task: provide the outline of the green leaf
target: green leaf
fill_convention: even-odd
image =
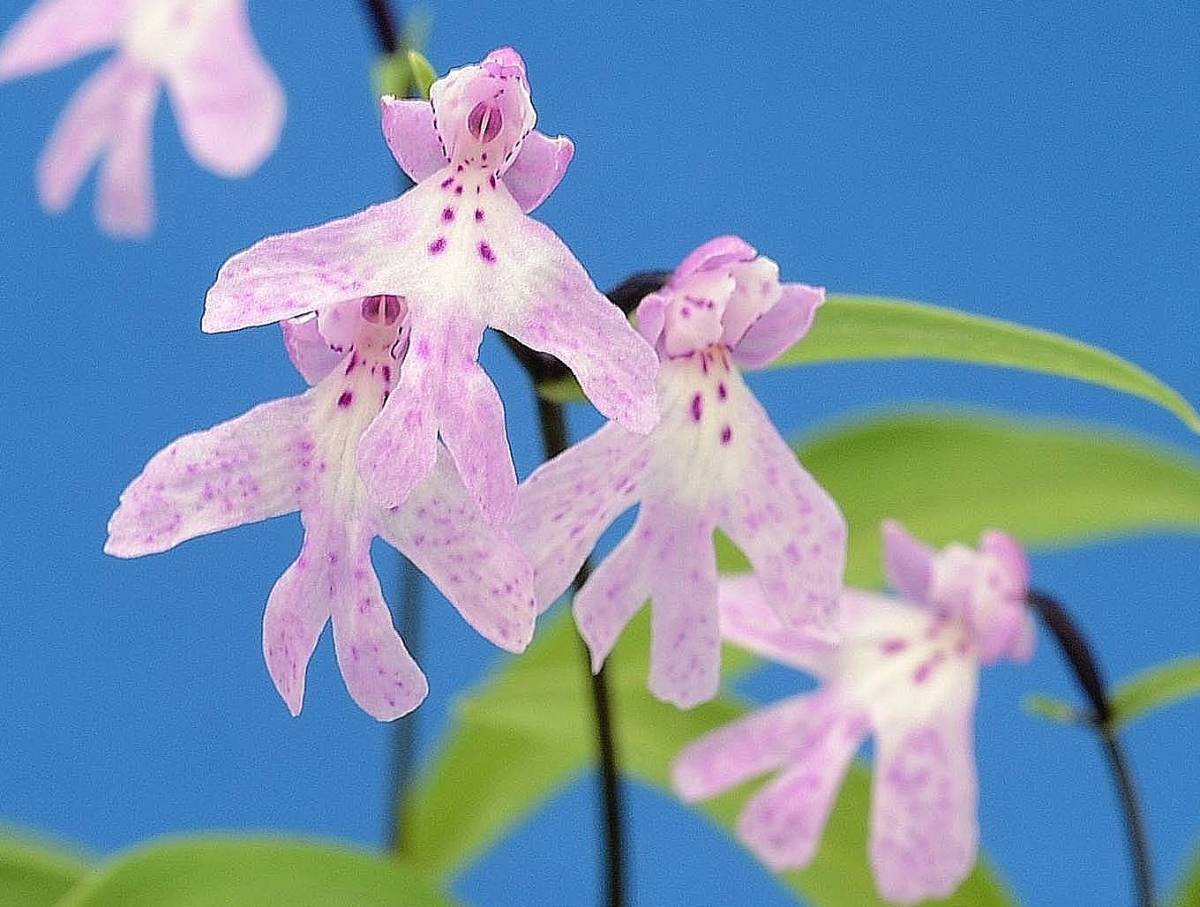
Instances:
[[[851,526],[848,583],[869,587],[881,584],[879,524],[886,515],[903,519],[917,534],[937,544],[974,537],[987,526],[1005,528],[1034,545],[1076,543],[1099,534],[1113,535],[1162,528],[1200,529],[1200,463],[1139,441],[1061,425],[1022,424],[974,414],[926,414],[879,417],[830,430],[799,446],[801,459],[840,502]],[[458,721],[413,794],[407,815],[414,840],[408,855],[417,865],[441,873],[456,873],[569,780],[593,765],[590,707],[583,654],[568,617],[545,622],[529,652],[505,664],[492,681],[462,702]],[[625,770],[661,788],[680,745],[737,714],[742,706],[729,698],[684,713],[656,702],[645,691],[648,624],[643,615],[627,630],[609,663]],[[853,775],[818,859],[809,870],[783,880],[818,904],[874,903],[870,887],[860,874],[845,883],[846,899],[837,899],[844,875],[865,872],[866,775]],[[1001,888],[985,870],[978,871],[960,903],[1005,903]],[[744,795],[736,792],[704,808],[728,827]],[[748,655],[726,651],[723,675],[727,681],[754,662]],[[728,569],[740,556],[725,542],[720,557]]]
[[[1045,547],[1159,530],[1200,530],[1200,461],[1159,445],[1083,425],[1035,421],[1017,421],[958,411],[885,415],[836,427],[797,445],[798,457],[840,504],[850,526],[847,584],[868,587],[882,584],[880,524],[886,516],[901,519],[917,536],[935,545],[972,540],[985,528],[1005,529],[1029,545]]]
[[[852,360],[929,359],[1007,367],[1081,380],[1146,399],[1167,409],[1195,431],[1200,432],[1200,415],[1180,394],[1143,369],[1103,349],[1057,334],[987,317],[916,302],[854,295],[830,294],[809,335],[777,359],[769,368]],[[584,400],[573,378],[540,385],[541,396],[560,402]]]
[[[1074,724],[1080,721],[1080,717],[1072,706],[1058,699],[1048,696],[1035,694],[1027,697],[1025,701],[1025,707],[1030,713],[1049,720],[1064,724]]]
[[[1200,851],[1198,851],[1169,899],[1166,903],[1173,907],[1200,907]]]
[[[1147,670],[1121,682],[1112,692],[1113,720],[1117,726],[1125,725],[1152,709],[1159,708],[1200,692],[1200,655],[1180,658]]]
[[[56,907],[279,907],[448,907],[454,902],[437,890],[428,878],[384,856],[334,845],[284,839],[212,837],[157,842],[133,851],[88,877],[68,894]]]
[[[87,873],[88,867],[82,860],[67,851],[21,836],[8,830],[0,830],[0,907],[47,907],[53,905]]]
[[[398,98],[406,98],[414,96],[413,89],[416,89],[416,96],[428,99],[430,87],[437,77],[432,66],[423,54],[416,50],[402,48],[394,54],[381,56],[375,64],[373,71],[373,83],[376,96],[387,95]]]

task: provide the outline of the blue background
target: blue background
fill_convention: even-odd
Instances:
[[[498,2],[436,5],[429,55],[441,71],[511,42],[526,56],[544,129],[573,136],[579,151],[567,179],[538,215],[558,230],[603,287],[633,269],[670,265],[715,233],[739,232],[781,263],[785,276],[842,290],[908,296],[1059,330],[1115,349],[1200,401],[1200,307],[1197,303],[1200,6],[1184,3],[627,4]],[[120,489],[170,439],[301,387],[272,328],[208,337],[198,331],[203,294],[223,260],[260,237],[349,213],[392,195],[397,175],[379,134],[366,76],[374,42],[355,2],[252,3],[257,36],[288,91],[289,117],[279,150],[252,179],[222,182],[187,159],[169,111],[160,110],[154,150],[161,223],[150,242],[117,243],[94,230],[90,183],[64,217],[43,216],[33,196],[33,163],[56,114],[98,59],[0,88],[0,272],[6,380],[0,385],[3,525],[0,548],[0,816],[110,853],[154,834],[209,828],[293,830],[375,843],[382,840],[389,731],[352,706],[325,638],[313,660],[303,717],[291,720],[261,666],[260,611],[273,581],[297,553],[299,522],[290,517],[192,542],[169,554],[125,563],[101,555],[105,524]],[[1128,870],[1113,797],[1092,739],[1026,716],[1020,701],[1029,690],[1072,695],[1057,655],[1045,638],[1031,667],[988,671],[978,718],[983,842],[1028,904],[1126,904]],[[935,399],[1099,420],[1137,429],[1196,452],[1198,443],[1168,415],[1140,401],[1053,379],[948,365],[876,364],[823,367],[755,379],[786,435],[865,408]],[[1114,677],[1188,651],[1200,640],[1196,537],[1157,535],[1035,558],[1036,580],[1075,606]],[[631,785],[633,871],[641,904],[787,903],[786,893],[731,841],[667,798]],[[457,892],[480,904],[590,904],[597,875],[592,780],[584,778],[555,798],[458,881]],[[1160,884],[1177,874],[1200,827],[1199,705],[1173,706],[1127,735],[1145,798]],[[497,661],[497,653],[431,595],[421,659],[433,689],[418,718],[424,753],[445,729],[449,704]],[[538,451],[527,384],[493,338],[485,360],[505,396],[519,472],[537,465]],[[780,671],[750,685],[764,699],[784,694],[796,681]],[[16,20],[25,0],[0,0],[0,26]]]

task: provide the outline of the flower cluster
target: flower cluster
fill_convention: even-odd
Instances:
[[[651,607],[650,692],[684,709],[717,695],[722,639],[816,674],[822,687],[719,730],[689,746],[675,765],[675,786],[687,800],[706,798],[757,775],[780,773],[750,800],[739,822],[741,838],[774,869],[803,866],[813,857],[846,767],[867,735],[876,737],[871,859],[882,894],[903,903],[950,892],[975,862],[977,835],[972,719],[979,666],[1031,655],[1033,630],[1023,607],[1029,575],[1023,554],[1008,535],[986,534],[978,552],[957,545],[935,553],[891,523],[884,528],[888,575],[900,599],[842,587],[848,527],[835,501],[801,465],[745,382],[741,371],[765,366],[807,335],[825,299],[823,288],[781,281],[778,266],[735,235],[718,237],[689,254],[660,289],[643,297],[630,325],[555,233],[529,215],[560,183],[574,155],[571,140],[539,133],[524,61],[505,47],[436,81],[427,100],[381,99],[382,132],[397,162],[416,184],[400,197],[340,220],[263,240],[226,261],[206,297],[202,329],[217,333],[278,322],[287,354],[310,388],[169,444],[129,486],[110,521],[106,551],[121,558],[160,552],[197,536],[298,511],[304,530],[300,553],[269,594],[263,624],[263,655],[278,692],[293,715],[301,712],[308,663],[327,622],[347,689],[363,710],[382,721],[402,717],[422,703],[429,684],[396,630],[370,559],[372,539],[383,538],[426,574],[473,628],[501,649],[521,653],[532,640],[537,617],[571,587],[606,528],[636,507],[632,528],[576,591],[573,615],[598,672],[636,611]],[[250,35],[244,0],[40,0],[0,45],[0,80],[41,71],[103,46],[118,52],[81,90],[62,117],[38,166],[39,194],[48,210],[65,208],[93,163],[102,158],[97,216],[106,231],[145,234],[154,221],[149,150],[153,111],[165,83],[192,157],[218,174],[248,174],[272,151],[282,127],[283,95]],[[503,401],[477,356],[488,327],[565,364],[608,423],[518,483],[508,443]],[[752,572],[721,581],[713,544],[719,529],[745,554]]]

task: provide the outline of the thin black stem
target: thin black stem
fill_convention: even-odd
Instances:
[[[367,13],[371,20],[375,31],[377,42],[382,52],[389,55],[395,54],[402,45],[401,31],[398,27],[396,18],[393,14],[389,0],[364,0]]]
[[[419,709],[400,720],[396,721],[392,737],[391,797],[384,837],[389,851],[397,856],[403,853],[407,843],[405,816],[407,805],[407,792],[415,775],[417,742],[419,731]],[[414,658],[422,648],[421,593],[420,572],[406,559],[402,559],[399,578],[401,604],[398,631]]]
[[[592,673],[590,653],[580,639],[580,651],[590,684],[595,723],[599,764],[600,788],[604,818],[606,878],[602,902],[612,907],[621,907],[625,902],[624,835],[622,798],[618,768],[618,761],[611,702],[605,669]],[[563,406],[536,396],[537,408],[546,456],[550,459],[567,449],[569,442]],[[585,560],[572,585],[572,591],[578,590],[586,581],[590,573],[590,562]]]
[[[1097,733],[1119,796],[1135,879],[1138,904],[1142,907],[1155,907],[1155,898],[1151,860],[1142,812],[1130,768],[1114,726],[1112,706],[1099,665],[1086,638],[1065,607],[1053,597],[1043,592],[1031,590],[1025,600],[1055,638],[1092,710],[1087,722]]]

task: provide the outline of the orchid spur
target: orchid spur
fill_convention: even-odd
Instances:
[[[831,629],[843,572],[846,534],[844,521],[834,501],[803,469],[741,377],[739,366],[764,366],[806,333],[825,294],[819,288],[778,282],[778,267],[737,237],[721,237],[703,245],[686,258],[661,291],[644,297],[637,311],[638,330],[655,346],[662,362],[659,383],[661,421],[649,436],[641,437],[612,422],[533,473],[521,487],[514,529],[534,558],[538,605],[547,607],[567,588],[605,528],[622,513],[640,502],[637,523],[577,593],[574,606],[576,620],[598,671],[626,624],[649,597],[652,603],[651,691],[660,698],[688,708],[715,696],[719,679],[719,638],[714,530],[720,526],[747,555],[773,609],[789,624]]]
[[[840,646],[781,625],[752,576],[725,579],[721,588],[721,632],[728,641],[772,660],[814,673],[823,683],[816,692],[788,699],[717,730],[688,746],[674,764],[673,783],[685,800],[702,800],[768,772],[781,772],[749,800],[738,822],[738,836],[775,871],[804,867],[813,858],[843,776],[856,750],[869,733],[876,739],[871,813],[870,858],[879,892],[888,900],[905,903],[950,895],[974,865],[978,847],[977,788],[972,727],[980,667],[1002,660],[1027,661],[1033,653],[1034,627],[1025,606],[1030,571],[1018,542],[1002,532],[985,532],[978,551],[954,544],[938,553],[911,537],[898,523],[884,525],[885,561],[890,582],[901,599],[847,588],[840,602]]]
[[[281,87],[259,52],[250,29],[245,0],[39,0],[9,32],[0,48],[0,81],[45,71],[103,47],[117,45],[118,54],[84,84],[60,118],[38,164],[38,191],[43,207],[55,213],[67,208],[94,162],[102,156],[97,205],[98,222],[106,232],[121,236],[141,236],[149,233],[155,220],[150,151],[154,115],[161,83],[166,84],[187,149],[202,166],[223,176],[243,176],[255,170],[276,146],[282,127],[285,103]]]
[[[387,507],[401,504],[435,466],[439,433],[477,504],[489,518],[503,524],[510,518],[516,497],[516,477],[506,436],[503,403],[476,358],[485,327],[496,327],[531,348],[551,354],[571,368],[597,408],[634,432],[649,432],[657,417],[654,380],[658,365],[654,352],[592,283],[584,269],[553,232],[525,215],[547,197],[563,176],[574,150],[568,138],[551,139],[533,129],[535,116],[522,58],[512,49],[500,49],[478,64],[454,70],[431,86],[430,101],[383,99],[383,130],[394,156],[417,185],[399,198],[342,220],[262,241],[226,262],[207,298],[203,326],[206,331],[225,331],[317,313],[319,317],[350,299],[383,294],[404,298],[409,352],[399,369],[395,391],[364,435],[357,454],[364,481],[374,498]]]
[[[331,619],[338,662],[351,695],[364,710],[380,720],[396,719],[417,707],[428,691],[426,680],[394,628],[370,560],[370,541],[380,535],[430,578],[477,631],[504,650],[521,652],[531,640],[535,617],[531,568],[513,542],[481,516],[441,444],[432,469],[401,507],[389,508],[371,501],[356,471],[355,456],[361,436],[396,390],[398,372],[410,351],[404,300],[389,295],[344,302],[314,318],[285,325],[285,342],[297,368],[314,387],[303,395],[262,404],[237,419],[179,439],[155,456],[124,493],[110,523],[106,552],[123,558],[163,551],[193,537],[299,510],[304,528],[302,552],[271,590],[263,622],[263,649],[270,675],[293,715],[301,712],[307,664],[327,621]]]

